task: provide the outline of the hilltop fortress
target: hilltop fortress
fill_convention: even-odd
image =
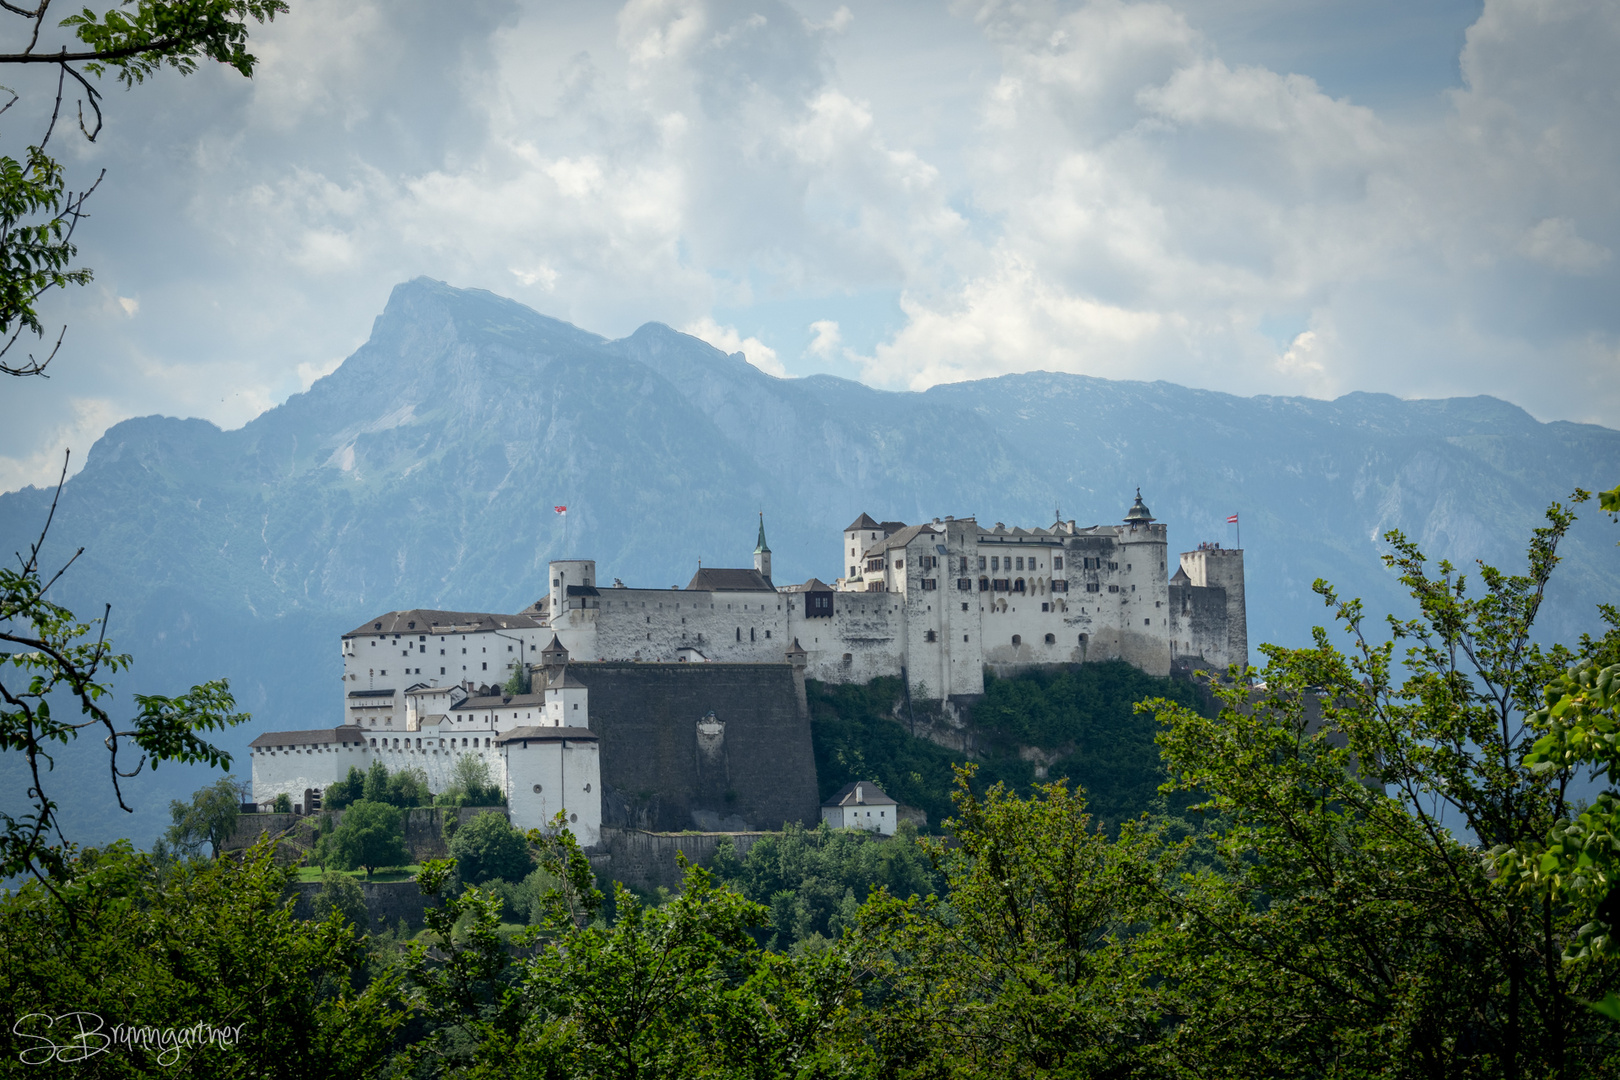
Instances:
[[[914,525],[860,516],[840,532],[836,580],[776,585],[762,519],[750,568],[700,568],[683,590],[601,585],[594,559],[553,560],[546,595],[517,615],[413,609],[378,616],[343,635],[343,723],[336,728],[265,734],[253,742],[255,800],[264,802],[285,791],[298,800],[380,755],[392,767],[421,768],[434,791],[441,791],[458,754],[478,753],[507,795],[514,822],[533,828],[566,808],[583,843],[595,843],[602,823],[652,828],[778,827],[783,819],[815,820],[817,802],[803,680],[860,684],[879,676],[903,677],[913,698],[956,701],[982,694],[985,670],[1008,672],[1037,665],[1122,660],[1154,675],[1248,663],[1242,551],[1206,544],[1182,554],[1172,577],[1167,562],[1168,538],[1138,494],[1121,524],[1080,527],[1072,520],[1029,530],[948,517]],[[532,673],[534,693],[505,696],[500,687],[517,670]]]
[[[1173,578],[1167,570],[1167,529],[1155,521],[1139,495],[1120,525],[1080,527],[1072,520],[1030,530],[949,517],[918,525],[875,521],[864,513],[841,532],[838,558],[846,572],[830,585],[816,579],[780,587],[775,584],[762,520],[751,569],[700,569],[683,591],[601,586],[592,559],[551,562],[549,594],[522,614],[560,639],[575,659],[670,661],[780,661],[797,642],[808,677],[832,683],[865,682],[877,676],[906,676],[912,696],[932,699],[981,694],[985,667],[1004,672],[1038,664],[1123,660],[1151,674],[1165,676],[1177,665],[1218,670],[1248,661],[1242,552],[1209,545],[1182,554]],[[439,677],[460,678],[452,663]]]

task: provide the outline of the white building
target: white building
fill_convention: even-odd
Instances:
[[[506,794],[511,822],[522,829],[545,827],[559,810],[568,813],[569,828],[584,846],[597,844],[601,832],[600,773],[596,735],[589,730],[588,690],[567,674],[568,655],[554,639],[535,678],[543,684],[539,692],[524,695],[470,694],[462,687],[413,686],[399,692],[407,704],[403,723],[394,728],[384,723],[351,724],[332,729],[265,733],[250,744],[254,802],[264,806],[284,792],[303,810],[307,797],[346,777],[351,766],[365,773],[374,761],[382,761],[391,772],[417,768],[426,776],[429,789],[437,795],[451,785],[457,760],[470,754],[485,763],[492,781]]]
[[[523,614],[556,634],[576,658],[594,660],[779,662],[795,640],[806,650],[807,677],[833,683],[864,682],[881,675],[906,676],[913,694],[926,699],[983,693],[983,669],[1007,672],[1038,664],[1123,660],[1154,675],[1166,675],[1176,666],[1217,670],[1247,662],[1242,553],[1207,545],[1181,555],[1173,577],[1168,562],[1167,529],[1156,522],[1139,495],[1121,524],[1082,527],[1071,521],[1030,529],[946,517],[918,525],[875,521],[864,513],[841,532],[839,558],[845,573],[830,586],[816,579],[781,588],[770,579],[771,559],[762,524],[752,569],[700,569],[685,589],[597,588],[595,562],[577,559],[552,563],[549,595]]]
[[[821,805],[821,819],[833,828],[859,828],[885,835],[893,835],[898,823],[898,803],[870,781],[857,781],[846,786]]]
[[[382,614],[341,636],[346,721],[364,728],[395,732],[413,730],[407,692],[411,687],[500,687],[509,677],[515,665],[536,663],[540,647],[552,636],[528,616],[420,609]]]

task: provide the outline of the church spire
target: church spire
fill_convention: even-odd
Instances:
[[[754,567],[761,575],[767,583],[771,583],[771,551],[767,543],[763,523],[763,514],[761,510],[757,545],[753,554]]]

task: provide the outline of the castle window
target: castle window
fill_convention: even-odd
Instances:
[[[766,629],[765,633],[765,637],[768,641],[771,637],[771,631]]]
[[[978,569],[983,572],[986,568],[986,557],[980,556],[978,559]]]
[[[750,627],[750,642],[756,641],[756,633],[755,628]]]
[[[1012,591],[1022,593],[1026,591],[1025,584],[1025,579],[1019,578],[1014,582]]]
[[[989,579],[985,577],[981,577],[979,580],[979,592],[988,591],[990,586],[989,583]]]
[[[1110,585],[1108,591],[1111,593],[1117,593],[1120,591],[1119,586],[1115,585]]]
[[[1045,644],[1053,645],[1057,642],[1054,634],[1049,633],[1044,636]]]
[[[1000,569],[1000,556],[995,556],[991,558],[991,570],[995,571]]]
[[[1101,588],[1100,583],[1094,582],[1090,582],[1086,584],[1086,591],[1089,593],[1095,593],[1100,592]]]
[[[894,569],[898,570],[903,569],[904,565],[904,559],[899,559],[894,561]]]
[[[1024,569],[1024,558],[1019,556],[1016,560],[1016,569],[1020,571]]]
[[[937,639],[937,633],[933,630],[928,630],[925,634],[925,642],[935,642]]]
[[[736,630],[736,641],[740,643],[741,637],[741,632],[739,626]]]
[[[1017,646],[1021,644],[1021,635],[1013,635],[1011,639],[1012,645]]]
[[[1066,592],[1068,588],[1068,581],[1061,579],[1054,579],[1050,584],[1052,592]]]
[[[844,664],[848,664],[852,663],[853,657],[851,653],[846,653],[842,655],[842,661]]]
[[[1053,563],[1053,570],[1063,570],[1063,556],[1054,556]]]
[[[1144,621],[1144,625],[1149,625],[1151,624],[1151,620],[1145,617]]]
[[[956,585],[958,591],[972,591],[972,581],[968,578],[958,578]]]
[[[1041,612],[1048,612],[1050,609],[1050,604],[1043,602],[1041,606]]]
[[[932,591],[937,589],[937,579],[929,578],[921,579],[921,586],[924,591]]]

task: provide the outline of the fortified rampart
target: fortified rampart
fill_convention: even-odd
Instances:
[[[819,800],[808,716],[802,710],[790,663],[640,663],[607,661],[569,664],[569,673],[590,688],[590,725],[601,741],[604,826],[672,832],[690,829],[745,832],[779,828],[789,820],[813,826],[819,818]]]

